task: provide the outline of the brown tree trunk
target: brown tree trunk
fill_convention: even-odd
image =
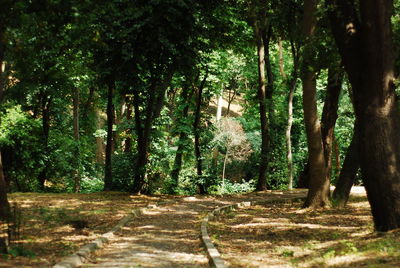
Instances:
[[[203,174],[202,169],[203,164],[202,161],[201,146],[200,133],[201,109],[202,105],[203,91],[208,75],[208,69],[199,87],[196,87],[196,108],[194,118],[193,128],[194,138],[194,145],[195,151],[196,165],[197,175],[199,179],[202,179]],[[203,183],[198,183],[198,187],[200,195],[201,194],[205,194],[206,192],[205,184]]]
[[[96,147],[96,153],[95,151],[96,159],[96,163],[100,164],[102,167],[105,163],[105,150],[104,141],[103,137],[95,137]],[[95,107],[95,119],[96,129],[102,129],[102,128],[104,125],[103,119],[101,117],[101,112],[99,108],[97,107]]]
[[[335,124],[338,116],[337,112],[338,108],[339,98],[342,86],[343,74],[339,67],[330,67],[328,70],[328,79],[326,97],[324,104],[322,115],[322,128],[321,126],[322,139],[324,147],[325,160],[327,172],[326,175],[326,179],[330,185],[332,169],[332,153],[334,130]]]
[[[131,134],[131,129],[129,129],[126,131],[127,137],[125,138],[124,145],[124,152],[126,153],[130,153],[132,150],[132,140],[130,136]],[[132,106],[130,97],[127,96],[125,100],[126,106],[126,120],[129,122],[132,118]]]
[[[49,137],[50,123],[50,108],[52,101],[52,97],[49,97],[46,92],[42,92],[41,96],[42,100],[41,99],[42,111],[42,126],[43,134],[42,138],[43,146],[45,153],[48,154],[48,149],[49,151],[48,144]],[[47,179],[48,161],[44,159],[44,165],[42,171],[41,171],[38,176],[39,186],[43,191],[45,188],[45,183]]]
[[[188,133],[183,130],[179,132],[178,146],[175,157],[174,162],[173,168],[171,172],[171,177],[173,185],[172,186],[172,191],[174,191],[175,190],[179,183],[179,176],[182,166],[182,162],[183,154],[185,149],[185,145],[187,142],[188,137]],[[185,119],[182,121],[177,123],[180,124],[185,124],[184,120],[188,119],[189,112],[190,100],[192,97],[193,90],[189,92],[189,87],[185,86],[182,91],[182,102],[184,103],[184,107],[180,116],[180,118]]]
[[[113,136],[114,113],[113,99],[115,88],[115,82],[113,78],[109,78],[107,88],[108,86],[107,101],[107,139],[105,155],[105,168],[104,187],[104,191],[110,191],[112,188],[112,163],[113,143],[114,134]]]
[[[136,167],[132,189],[132,193],[140,193],[144,190],[145,182],[146,184],[148,158],[152,127],[155,119],[159,117],[163,106],[166,90],[173,76],[173,69],[170,70],[160,82],[158,78],[152,77],[152,81],[148,91],[149,96],[145,101],[145,115],[142,119],[142,114],[139,108],[141,100],[138,92],[134,92],[134,99],[135,123],[138,137],[137,142],[137,158]]]
[[[80,140],[79,129],[80,131],[79,122],[79,90],[78,88],[74,88],[73,97],[73,129],[75,144],[75,154],[74,152],[75,158],[75,166],[73,174],[74,182],[74,192],[77,193],[80,191],[81,184],[80,171]]]
[[[353,186],[357,172],[359,168],[358,143],[357,133],[355,127],[355,132],[353,135],[352,141],[347,150],[342,169],[341,169],[339,177],[334,191],[332,196],[333,204],[338,207],[344,207],[348,200],[352,186]]]
[[[9,203],[7,197],[7,187],[3,172],[3,167],[2,163],[1,152],[0,153],[0,253],[7,253],[8,249],[8,245],[7,224],[8,221],[10,216],[10,208]]]
[[[333,135],[333,151],[335,158],[335,169],[336,173],[335,176],[338,177],[340,175],[341,165],[340,153],[339,148],[339,144],[337,138],[336,140],[335,132]]]
[[[314,51],[310,40],[305,46],[302,72],[303,94],[303,102],[304,118],[306,130],[309,156],[309,168],[310,184],[307,198],[304,204],[304,207],[322,207],[329,204],[329,181],[326,180],[327,171],[321,132],[321,125],[318,118],[316,96],[316,73],[311,63]],[[316,14],[317,0],[305,0],[304,7],[304,11],[303,32],[304,36],[309,38],[313,36],[316,25]]]
[[[0,151],[0,254],[5,254],[8,252],[8,248],[7,241],[8,243],[7,222],[10,216],[10,208],[7,196],[7,184],[4,175],[2,160],[1,149]],[[4,72],[4,59],[5,49],[4,30],[4,26],[0,21],[0,106],[3,102],[6,80]]]
[[[361,170],[376,229],[380,232],[400,228],[400,142],[399,138],[400,130],[400,116],[396,107],[395,94],[394,54],[392,40],[391,18],[393,6],[393,1],[373,0],[361,0],[358,8],[354,2],[342,0],[332,2],[331,14],[332,30],[352,86],[354,94],[355,113],[358,125],[357,129],[359,141],[358,146]]]
[[[258,69],[258,93],[257,93],[259,105],[259,110],[261,129],[261,149],[259,167],[259,174],[257,183],[256,190],[262,191],[267,189],[267,180],[266,175],[268,167],[268,160],[269,140],[267,111],[266,90],[265,57],[265,50],[263,38],[263,31],[259,21],[255,21],[254,24],[255,35],[257,40]]]

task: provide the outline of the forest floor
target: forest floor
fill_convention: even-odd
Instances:
[[[131,221],[104,247],[90,256],[90,261],[83,267],[208,267],[208,262],[205,251],[199,239],[201,219],[210,211],[216,207],[243,201],[283,197],[290,195],[304,196],[306,191],[285,192],[264,192],[221,197],[205,196],[186,197],[166,196],[133,196],[125,193],[59,194],[18,193],[10,195],[10,200],[19,206],[21,224],[20,237],[13,246],[10,255],[0,257],[0,267],[50,267],[63,258],[110,229],[134,208],[141,208],[151,205],[157,205]],[[340,210],[332,209],[317,211],[300,210],[300,203],[275,204],[267,206],[256,206],[231,212],[210,224],[210,234],[217,244],[222,256],[231,267],[300,267],[343,267],[345,255],[352,262],[351,266],[370,267],[364,264],[378,265],[375,267],[398,267],[400,263],[399,232],[384,234],[374,234],[368,204],[363,197],[356,197],[349,207]]]
[[[227,213],[216,221],[209,223],[209,232],[211,237],[226,263],[230,267],[400,267],[400,230],[384,233],[374,232],[373,225],[368,202],[365,195],[352,196],[348,206],[339,209],[335,208],[316,210],[301,209],[302,202],[291,202],[271,204],[264,206],[256,206]]]

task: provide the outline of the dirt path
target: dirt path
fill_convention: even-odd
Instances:
[[[110,242],[106,247],[98,251],[91,257],[91,261],[82,267],[196,267],[208,267],[208,260],[204,249],[199,238],[200,234],[200,224],[201,220],[208,212],[217,207],[238,202],[252,200],[264,200],[272,198],[294,196],[305,196],[305,191],[300,192],[287,193],[277,192],[266,192],[254,194],[225,197],[216,199],[211,197],[189,197],[178,199],[169,200],[157,207],[147,211],[141,216],[126,225]]]

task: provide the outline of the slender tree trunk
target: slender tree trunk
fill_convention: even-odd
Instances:
[[[7,197],[7,187],[3,172],[3,167],[2,163],[1,152],[0,153],[0,253],[7,253],[8,249],[8,242],[7,223],[10,217],[10,208],[9,203]]]
[[[7,184],[5,179],[2,161],[2,157],[1,148],[0,149],[0,254],[5,254],[8,252],[8,248],[7,241],[8,243],[7,222],[10,216],[10,208],[7,196]],[[4,98],[4,94],[6,82],[4,63],[5,49],[4,30],[4,25],[0,25],[0,106],[3,102]]]
[[[268,167],[268,156],[269,144],[268,135],[269,137],[268,128],[267,108],[266,93],[266,87],[265,64],[265,50],[262,31],[260,23],[257,21],[255,21],[254,26],[257,42],[258,68],[258,94],[259,110],[261,129],[261,150],[259,168],[259,173],[257,185],[255,190],[262,191],[267,189],[267,182],[266,175]]]
[[[126,153],[130,153],[132,150],[132,140],[130,136],[131,134],[131,129],[128,129],[126,135],[127,133],[127,137],[125,138],[124,147],[124,152]],[[127,96],[125,101],[126,105],[126,118],[128,122],[132,120],[132,106],[130,97]]]
[[[347,150],[343,165],[334,191],[332,197],[334,205],[338,207],[344,207],[348,200],[352,186],[353,186],[359,168],[358,143],[357,133],[355,127],[355,132],[353,135],[352,141]]]
[[[171,178],[173,182],[173,191],[178,186],[179,180],[179,176],[182,166],[182,162],[183,154],[185,149],[185,145],[187,141],[188,137],[188,133],[183,130],[179,132],[178,147],[175,157],[173,168],[171,174]],[[180,121],[179,124],[185,124],[185,120],[188,118],[189,112],[190,100],[192,97],[192,92],[194,91],[189,92],[189,88],[186,85],[183,89],[182,96],[182,100],[185,106],[184,107],[182,111],[181,118],[184,119],[181,123]]]
[[[100,164],[102,167],[105,163],[105,150],[104,141],[103,137],[97,137],[95,138],[96,146],[96,153],[95,151],[96,159],[96,163]],[[101,112],[98,107],[95,107],[95,119],[96,129],[102,129],[102,128],[104,125],[104,123],[101,117]]]
[[[223,164],[222,180],[222,187],[224,190],[225,184],[225,180],[226,166],[229,154],[229,145],[226,150],[226,151]]]
[[[95,89],[94,87],[90,87],[89,92],[88,98],[83,107],[82,118],[88,120],[89,112],[93,112],[94,101]]]
[[[359,8],[353,2],[341,0],[327,2],[332,4],[331,12],[332,30],[352,86],[354,94],[355,113],[358,125],[357,129],[359,137],[358,148],[362,175],[370,204],[376,230],[385,231],[400,228],[400,142],[399,138],[400,128],[400,116],[396,106],[395,88],[394,55],[392,36],[391,18],[393,9],[393,2],[380,0],[364,0],[359,2]],[[360,14],[356,14],[359,9]]]
[[[194,121],[193,125],[194,141],[195,154],[196,162],[196,166],[197,174],[198,178],[202,178],[203,174],[202,169],[203,164],[202,160],[200,132],[201,112],[203,94],[203,90],[208,76],[208,69],[199,87],[196,87],[196,107]],[[199,191],[200,194],[204,194],[206,193],[206,189],[204,183],[198,183],[198,187]]]
[[[291,190],[293,189],[293,172],[294,174],[293,165],[292,149],[291,136],[291,132],[293,121],[293,103],[294,93],[297,85],[298,71],[298,65],[299,59],[298,54],[295,48],[293,41],[291,41],[292,56],[294,64],[291,79],[288,84],[289,88],[288,101],[288,117],[286,133],[285,133],[287,148],[287,154],[288,176],[288,189]],[[280,52],[280,68],[283,79],[287,80],[287,77],[284,71],[282,52]],[[282,41],[280,41],[280,50],[282,50]]]
[[[113,78],[109,78],[107,88],[108,86],[107,101],[107,139],[105,155],[105,168],[104,187],[104,191],[111,191],[113,182],[112,179],[112,164],[113,142],[114,134],[113,136],[114,114],[114,110],[113,99],[115,88],[115,82]]]
[[[74,183],[74,192],[77,193],[80,191],[81,184],[80,171],[80,140],[79,129],[80,131],[79,122],[79,102],[80,104],[79,95],[79,90],[76,86],[76,88],[74,88],[73,97],[73,128],[75,144],[75,168],[73,173]]]
[[[321,130],[324,149],[325,161],[327,171],[326,174],[326,180],[329,185],[331,180],[332,166],[332,151],[334,130],[335,124],[338,116],[337,112],[338,108],[339,98],[342,86],[343,74],[339,67],[330,67],[328,70],[328,79],[326,97],[323,109],[322,116],[322,125]]]
[[[337,141],[336,137],[334,132],[333,137],[333,151],[335,158],[335,168],[336,172],[335,176],[338,177],[340,175],[341,165],[340,155],[338,139]]]
[[[52,98],[47,95],[47,94],[43,92],[42,95],[41,106],[42,104],[42,123],[43,137],[42,135],[43,146],[45,153],[49,154],[48,149],[49,151],[48,144],[49,137],[50,123],[50,108],[52,100]],[[43,190],[45,189],[45,183],[47,179],[48,161],[44,159],[44,165],[42,171],[39,173],[38,178],[40,188]]]
[[[304,204],[305,207],[323,207],[329,205],[329,181],[326,180],[327,171],[321,132],[321,125],[318,118],[316,96],[316,72],[314,71],[311,63],[314,51],[312,45],[310,42],[305,45],[304,52],[304,58],[302,72],[303,94],[303,102],[304,118],[306,129],[309,156],[310,164],[309,168],[310,184],[307,198]],[[305,0],[304,7],[304,11],[303,32],[304,36],[309,38],[313,36],[316,25],[316,14],[317,0]]]
[[[228,103],[226,115],[227,116],[229,117],[230,115],[230,108],[232,103],[235,98],[237,92],[236,88],[232,90],[229,90]]]
[[[1,147],[0,150],[0,254],[6,254],[8,251],[8,240],[7,223],[10,217],[10,208],[7,196],[7,184],[4,175],[2,160]],[[0,21],[0,105],[2,105],[4,98],[5,87],[6,83],[5,68],[4,55],[5,57],[5,39],[4,35],[5,29],[4,24]]]
[[[218,94],[217,104],[216,121],[217,122],[221,119],[222,115],[223,95],[222,97],[223,93],[223,90],[219,96]],[[223,86],[222,87],[223,89]]]
[[[174,73],[172,67],[169,71],[160,82],[158,78],[152,77],[152,82],[148,90],[149,97],[146,99],[145,106],[145,118],[142,118],[140,108],[139,110],[140,100],[138,92],[134,92],[134,98],[135,122],[138,137],[137,142],[137,153],[138,151],[134,180],[132,188],[132,193],[141,193],[144,189],[147,176],[147,166],[149,158],[149,148],[154,120],[158,118],[164,105],[165,94]]]

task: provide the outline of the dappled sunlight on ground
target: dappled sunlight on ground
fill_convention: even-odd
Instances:
[[[301,209],[302,203],[294,203],[272,204],[264,206],[256,206],[229,212],[210,223],[209,233],[223,257],[230,267],[366,267],[400,267],[400,231],[384,234],[374,233],[369,205],[365,197],[356,196],[346,208],[336,209],[332,208],[315,210]]]

